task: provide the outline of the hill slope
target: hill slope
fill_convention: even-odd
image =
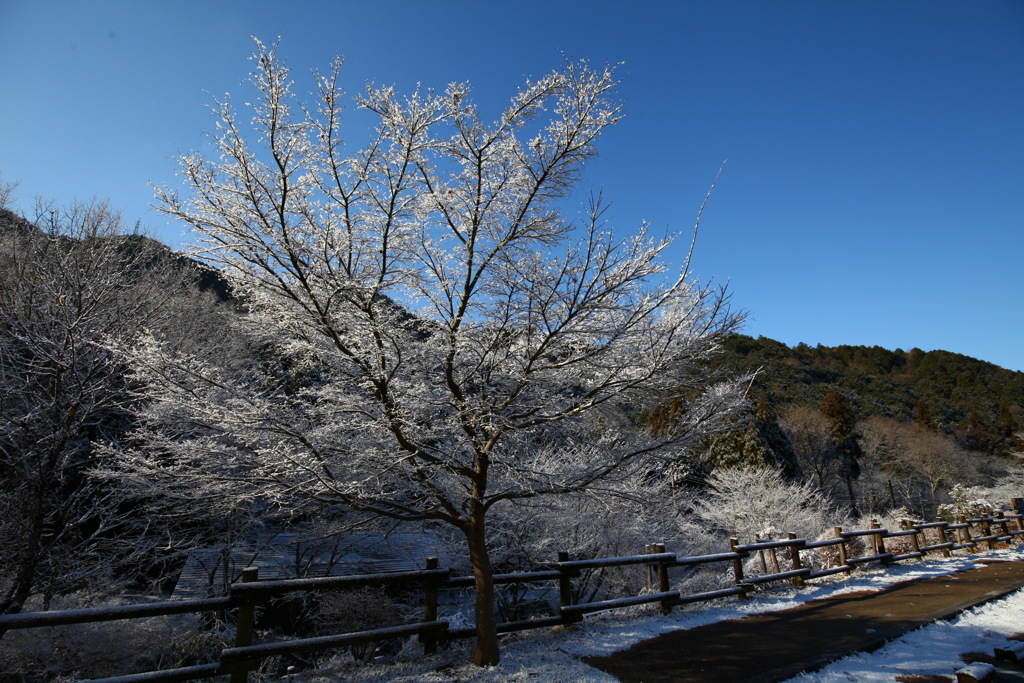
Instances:
[[[926,352],[916,348],[909,351],[860,346],[812,347],[802,344],[792,348],[772,339],[735,334],[727,343],[721,362],[734,371],[761,369],[754,386],[755,396],[762,393],[779,409],[794,405],[818,406],[829,389],[836,389],[848,397],[861,418],[879,415],[903,421],[927,422],[945,432],[953,434],[967,447],[994,453],[1006,453],[1022,445],[1014,439],[1024,421],[1024,373],[1012,371],[967,356],[940,350]]]

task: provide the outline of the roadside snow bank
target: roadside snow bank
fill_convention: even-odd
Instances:
[[[1024,589],[1006,597],[972,609],[949,621],[940,621],[899,638],[873,653],[858,654],[837,661],[825,668],[813,673],[798,675],[788,681],[813,681],[817,683],[878,682],[890,682],[898,675],[934,675],[954,676],[956,671],[965,665],[958,655],[969,652],[992,654],[994,649],[1008,647],[1010,636],[1024,631]]]

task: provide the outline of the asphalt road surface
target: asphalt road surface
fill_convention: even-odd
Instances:
[[[964,610],[1024,588],[1024,562],[988,560],[976,567],[953,575],[905,582],[877,592],[859,592],[813,601],[795,609],[743,618],[665,634],[609,656],[586,659],[588,663],[619,678],[624,683],[725,683],[782,681],[804,671],[813,671],[854,652],[873,650],[902,635],[937,620],[949,618]]]

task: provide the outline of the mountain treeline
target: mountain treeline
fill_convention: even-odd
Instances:
[[[760,369],[751,392],[754,398],[764,396],[778,413],[795,406],[819,406],[830,391],[835,390],[846,396],[859,419],[878,417],[919,425],[955,437],[963,448],[1003,456],[1022,449],[1021,432],[1024,427],[1024,372],[1011,371],[981,360],[948,351],[890,350],[877,346],[810,346],[802,343],[792,348],[773,339],[736,334],[727,340],[724,352],[717,361],[736,373]]]

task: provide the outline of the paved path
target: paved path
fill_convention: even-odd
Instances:
[[[812,671],[853,652],[875,650],[886,642],[936,620],[948,618],[964,610],[1024,587],[1024,562],[987,560],[983,565],[954,575],[906,582],[881,591],[852,593],[809,602],[797,608],[665,634],[608,657],[589,658],[586,662],[619,678],[624,683],[748,682],[765,683],[780,681],[804,671]]]

